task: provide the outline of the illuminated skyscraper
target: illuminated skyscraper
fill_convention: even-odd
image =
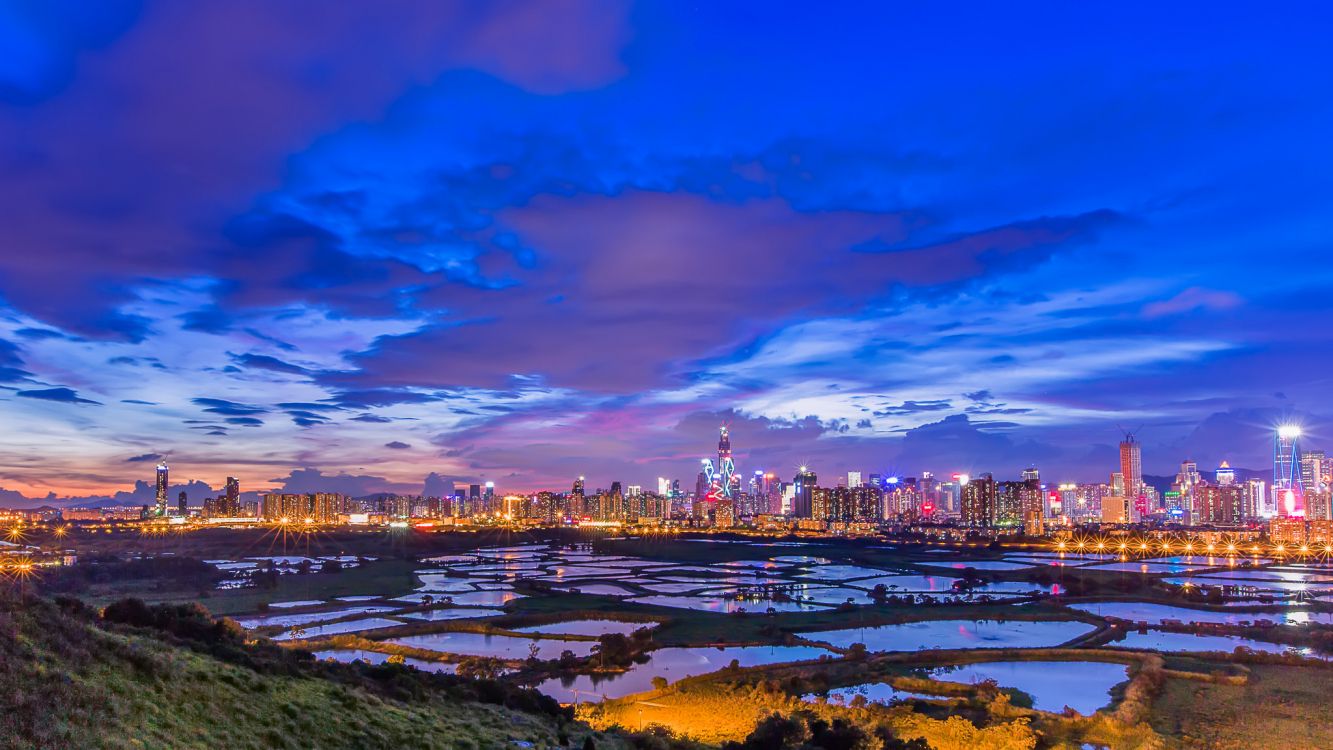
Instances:
[[[964,525],[976,527],[988,527],[994,525],[997,511],[997,485],[991,474],[982,474],[976,478],[960,477],[961,491],[961,520]]]
[[[580,518],[586,515],[585,506],[585,478],[581,476],[574,481],[567,506],[569,515],[573,518]]]
[[[1307,492],[1325,490],[1324,478],[1327,468],[1327,460],[1325,452],[1321,450],[1307,450],[1300,453],[1300,468],[1302,488]]]
[[[168,466],[164,462],[157,464],[156,471],[156,491],[155,495],[156,505],[156,515],[162,517],[168,515],[168,497],[167,499],[169,479],[168,477],[169,471]]]
[[[793,482],[792,515],[796,518],[811,518],[813,510],[813,493],[817,483],[817,477],[814,472],[803,466],[796,475]]]
[[[222,516],[235,517],[240,516],[241,512],[239,481],[237,477],[227,477],[225,486],[224,507],[219,509]]]
[[[1120,472],[1124,486],[1125,497],[1135,499],[1142,494],[1143,487],[1141,458],[1141,447],[1132,433],[1126,433],[1125,438],[1120,444]]]
[[[1283,425],[1278,428],[1275,440],[1274,472],[1272,490],[1277,515],[1284,517],[1300,517],[1304,515],[1302,501],[1301,456],[1299,446],[1301,427],[1294,425]]]
[[[722,490],[722,494],[731,498],[739,487],[739,478],[736,472],[729,436],[729,430],[725,424],[720,429],[720,435],[718,445],[718,481]]]
[[[858,471],[849,471],[847,475],[847,486],[852,489],[859,488],[862,484],[862,473]]]
[[[1229,486],[1235,483],[1236,473],[1234,469],[1230,467],[1229,462],[1223,461],[1216,471],[1216,483],[1220,486]]]

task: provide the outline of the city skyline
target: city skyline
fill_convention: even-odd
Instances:
[[[503,487],[484,477],[447,477],[431,472],[416,486],[375,484],[380,478],[348,475],[326,475],[314,469],[294,469],[290,476],[239,489],[240,478],[228,475],[219,487],[193,476],[176,485],[169,482],[169,464],[164,458],[156,463],[153,484],[139,478],[132,489],[81,497],[24,498],[14,493],[0,493],[0,500],[18,508],[45,505],[135,506],[156,507],[155,515],[165,515],[169,497],[178,493],[183,499],[188,495],[195,508],[205,501],[226,497],[228,509],[238,508],[239,497],[257,498],[267,493],[323,494],[332,493],[353,497],[379,495],[444,497],[484,486],[488,496],[531,495],[542,492],[563,492],[559,479],[551,486]],[[688,476],[655,476],[657,493],[665,496],[662,486],[675,486],[680,497],[705,498],[714,503],[753,489],[745,478],[756,477],[766,485],[794,485],[798,497],[803,479],[813,488],[822,471],[825,487],[856,487],[877,481],[879,488],[890,489],[899,482],[934,476],[934,481],[967,484],[967,477],[986,476],[1036,478],[1041,468],[1033,461],[1022,469],[980,468],[938,471],[926,467],[913,471],[845,466],[834,472],[804,463],[786,470],[771,466],[742,470],[733,463],[729,426],[721,425],[717,449],[717,464],[708,456],[701,457],[694,492],[683,489],[690,486]],[[1288,422],[1271,428],[1270,438],[1275,444],[1272,467],[1254,468],[1235,466],[1225,459],[1213,467],[1198,468],[1198,462],[1188,457],[1176,461],[1173,468],[1177,483],[1185,470],[1195,473],[1192,481],[1226,485],[1252,477],[1261,478],[1274,493],[1274,510],[1281,501],[1276,492],[1314,488],[1321,478],[1308,476],[1311,465],[1303,459],[1316,455],[1326,471],[1325,451],[1299,443],[1305,436],[1302,426]],[[1127,432],[1119,446],[1118,463],[1098,480],[1045,474],[1040,485],[1051,489],[1076,484],[1081,486],[1104,485],[1109,491],[1144,501],[1143,492],[1147,489],[1158,510],[1166,508],[1158,487],[1171,486],[1173,473],[1147,475],[1137,470],[1143,458],[1135,435]],[[629,487],[651,494],[655,486],[650,479],[612,477],[588,479],[586,473],[564,479],[572,482],[576,492],[600,493]],[[1125,481],[1126,467],[1139,476]],[[1140,511],[1145,514],[1153,510],[1140,503]],[[730,465],[726,473],[715,467]],[[720,480],[725,476],[733,478],[728,484]]]
[[[1324,372],[1330,361],[1327,149],[1317,149],[1332,119],[1322,25],[1216,7],[1205,13],[1126,3],[1109,15],[1090,8],[976,9],[959,18],[941,8],[865,5],[816,11],[777,5],[689,8],[672,3],[409,4],[380,8],[107,2],[104,12],[0,17],[14,54],[0,70],[0,194],[8,209],[0,240],[0,506],[109,495],[142,480],[156,503],[152,469],[160,460],[217,492],[228,475],[253,486],[345,485],[402,492],[435,475],[527,490],[563,487],[576,475],[645,485],[667,475],[689,486],[721,423],[732,425],[738,469],[844,471],[1013,473],[1035,463],[1046,476],[1101,482],[1118,462],[1119,425],[1139,426],[1144,475],[1172,475],[1181,460],[1264,471],[1273,461],[1273,426],[1296,421],[1313,447],[1333,433]]]

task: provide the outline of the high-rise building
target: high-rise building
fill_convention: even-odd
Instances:
[[[960,478],[961,490],[961,520],[964,525],[976,527],[989,527],[993,524],[997,508],[997,486],[991,474],[982,474],[978,477]]]
[[[586,516],[585,505],[585,477],[579,476],[573,483],[572,488],[567,506],[567,511],[571,518],[580,518]]]
[[[1235,483],[1236,477],[1236,471],[1231,467],[1227,461],[1223,461],[1216,471],[1215,474],[1216,483],[1220,486],[1229,486]]]
[[[1024,500],[1028,486],[1028,481],[1003,481],[997,483],[996,489],[994,510],[990,520],[990,525],[1001,526],[1017,526],[1021,524],[1024,518]]]
[[[157,464],[156,470],[155,487],[156,515],[160,517],[166,516],[168,513],[167,505],[168,501],[169,469],[165,462]]]
[[[188,500],[186,491],[182,490],[178,495],[177,514],[183,517],[188,515]]]
[[[1125,496],[1132,499],[1141,495],[1143,490],[1141,446],[1133,433],[1126,433],[1125,438],[1120,444],[1120,473],[1123,479]]]
[[[220,498],[220,502],[215,506],[219,515],[226,517],[239,517],[241,513],[240,491],[238,478],[230,476],[226,478],[224,495]]]
[[[847,475],[847,487],[854,489],[860,487],[862,484],[862,473],[858,471],[849,471]]]
[[[813,504],[813,493],[817,483],[817,475],[807,467],[801,466],[793,481],[794,493],[792,499],[792,516],[796,518],[812,518]]]
[[[1327,460],[1325,452],[1321,450],[1307,450],[1300,453],[1300,463],[1302,488],[1307,492],[1323,490],[1326,486],[1324,479],[1327,468]]]
[[[730,497],[734,497],[740,489],[740,479],[735,467],[729,435],[729,428],[725,425],[721,425],[717,449],[717,466],[713,475],[709,477],[715,495]],[[706,472],[712,463],[706,463]]]
[[[1245,487],[1237,485],[1222,486],[1207,484],[1201,484],[1195,488],[1193,510],[1191,517],[1191,524],[1208,524],[1237,525],[1249,520],[1246,515]]]
[[[1275,436],[1274,469],[1272,489],[1276,514],[1282,517],[1302,517],[1304,513],[1302,498],[1303,491],[1299,439],[1301,435],[1301,427],[1294,425],[1283,425],[1278,428]]]

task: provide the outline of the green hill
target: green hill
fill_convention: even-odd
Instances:
[[[589,732],[548,697],[496,683],[425,673],[394,665],[346,665],[315,661],[310,655],[265,643],[245,643],[243,632],[229,621],[215,621],[196,605],[149,607],[135,600],[113,604],[101,615],[73,599],[49,600],[3,594],[0,605],[0,748],[265,748],[431,748],[582,747]],[[597,748],[621,747],[620,737],[598,736]]]

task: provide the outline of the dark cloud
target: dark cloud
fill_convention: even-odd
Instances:
[[[110,0],[91,5],[73,0],[43,0],[43,2],[14,4],[5,14],[7,62],[0,66],[0,100],[11,104],[32,105],[51,97],[66,87],[75,76],[79,60],[86,53],[107,47],[128,30],[138,18],[142,3],[138,0]]]
[[[263,420],[252,417],[228,417],[224,420],[229,424],[241,426],[261,426],[264,424]]]
[[[190,399],[196,405],[204,407],[203,411],[213,413],[241,417],[267,413],[267,409],[257,406],[242,404],[222,399],[203,397]]]
[[[124,460],[130,463],[152,463],[159,462],[165,458],[162,454],[154,453],[148,453],[130,457]]]
[[[61,332],[49,329],[29,328],[21,328],[14,331],[15,335],[31,340],[63,339],[68,337]]]
[[[400,441],[392,441],[384,444],[384,447],[396,450],[410,449],[411,445]]]
[[[393,421],[392,419],[378,415],[368,414],[362,414],[349,418],[353,421],[356,421],[368,423],[389,423]]]
[[[21,390],[16,393],[17,396],[34,399],[68,403],[100,405],[100,402],[80,397],[73,389],[62,387],[31,390]]]
[[[243,367],[253,369],[260,369],[283,373],[303,375],[311,375],[310,371],[304,368],[267,355],[247,354],[231,355],[234,362]]]
[[[418,404],[441,400],[440,396],[436,394],[400,389],[379,389],[355,390],[338,393],[335,398],[338,405],[347,408],[356,408],[379,407],[403,404]]]
[[[895,416],[916,414],[930,412],[948,410],[952,408],[951,402],[947,400],[921,401],[907,400],[898,405],[891,405],[879,410],[874,411],[874,416]]]
[[[393,482],[381,476],[348,474],[349,473],[325,474],[318,469],[310,468],[292,470],[288,476],[269,479],[278,491],[294,493],[323,492],[335,492],[357,497],[383,492],[408,492],[416,489],[417,485],[405,485]]]

